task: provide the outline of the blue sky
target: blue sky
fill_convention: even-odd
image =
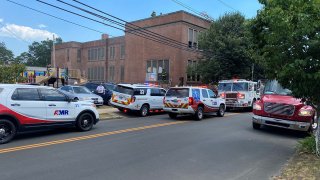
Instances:
[[[85,29],[33,11],[11,3],[6,0],[0,0],[0,42],[5,42],[7,48],[13,51],[15,55],[19,55],[20,53],[28,50],[28,45],[35,41],[40,41],[49,37],[52,38],[53,33],[57,36],[61,37],[64,41],[77,41],[82,42],[99,39],[101,35],[100,33]],[[180,10],[184,10],[193,13],[193,12],[178,4],[172,0],[79,0],[82,2],[104,11],[127,21],[132,21],[150,17],[152,11],[164,14]],[[205,12],[215,19],[227,12],[232,12],[236,10],[240,12],[248,18],[254,17],[261,6],[257,0],[178,0],[182,3],[199,12]],[[119,36],[124,34],[122,31],[111,28],[56,9],[43,4],[34,0],[10,0],[65,19],[106,33],[112,36]],[[42,0],[44,1],[76,12],[80,12],[62,4],[55,0]],[[63,1],[79,5],[70,0]]]

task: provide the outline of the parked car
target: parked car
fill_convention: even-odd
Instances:
[[[199,120],[203,119],[204,114],[210,114],[215,113],[219,116],[224,116],[226,107],[225,99],[219,97],[211,90],[206,88],[196,87],[173,87],[168,90],[163,101],[164,103],[164,111],[169,113],[169,117],[174,119],[180,114],[187,114],[194,115],[195,119]]]
[[[256,101],[253,107],[252,125],[254,129],[260,129],[262,125],[271,126],[289,129],[301,131],[307,131],[312,132],[317,126],[316,116],[316,112],[314,108],[306,103],[302,99],[298,99],[292,96],[292,92],[288,89],[283,88],[276,80],[269,80],[265,85],[263,93],[260,100]]]
[[[145,117],[143,116],[147,116],[149,112],[158,111],[162,111],[163,109],[163,103],[162,101],[164,96],[166,92],[163,88],[152,86],[136,84],[118,84],[114,90],[114,93],[113,93],[111,102],[112,106],[116,107],[117,108],[121,111],[125,111],[129,110],[139,112],[140,116]]]
[[[30,131],[55,127],[75,126],[79,131],[88,131],[92,129],[93,125],[99,121],[99,114],[96,109],[94,104],[85,101],[77,102],[72,100],[67,96],[59,91],[51,87],[43,86],[8,84],[0,84],[0,144],[6,143],[12,140],[18,132]]]
[[[58,89],[63,92],[65,94],[70,98],[75,100],[86,101],[96,104],[97,106],[101,106],[103,105],[103,101],[102,97],[99,96],[93,93],[88,89],[86,87],[80,86],[74,86],[69,85],[61,87]]]
[[[97,87],[101,84],[99,83],[89,82],[83,85],[84,86],[89,89],[92,93],[96,94],[103,98],[104,104],[106,105],[110,105],[110,100],[112,96],[112,92],[114,88],[117,85],[110,83],[102,83],[102,85],[103,85],[105,89],[105,93],[103,94],[101,94],[97,92]]]

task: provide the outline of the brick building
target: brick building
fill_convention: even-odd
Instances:
[[[81,75],[91,81],[101,81],[135,83],[152,82],[156,82],[160,81],[173,86],[178,84],[183,80],[184,84],[197,84],[199,81],[199,75],[187,74],[187,67],[196,63],[198,54],[192,52],[179,49],[143,38],[127,32],[133,29],[127,28],[131,25],[127,25],[126,32],[124,36],[112,38],[108,38],[108,35],[103,34],[101,40],[92,41],[83,43],[75,42],[68,42],[55,45],[55,53],[56,65],[60,67],[67,67],[71,69],[80,69]],[[179,11],[167,14],[131,22],[133,24],[148,30],[162,35],[179,42],[183,43],[190,48],[197,48],[198,43],[197,38],[199,33],[204,31],[210,26],[210,22],[204,19],[184,11]]]

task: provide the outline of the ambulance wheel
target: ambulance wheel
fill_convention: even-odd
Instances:
[[[175,113],[169,113],[169,117],[172,119],[176,119],[177,118],[177,114]]]
[[[253,129],[259,130],[261,127],[261,125],[257,123],[253,122],[252,121],[252,125]]]
[[[139,115],[142,117],[146,117],[148,114],[149,110],[149,106],[146,104],[144,104],[141,108],[139,112]]]
[[[219,109],[217,113],[217,114],[219,117],[223,117],[225,113],[225,106],[224,105],[220,105]]]
[[[4,144],[9,142],[13,139],[16,134],[16,132],[17,130],[15,125],[10,121],[6,119],[1,119],[0,122],[0,144]]]
[[[88,131],[92,129],[94,123],[94,119],[93,115],[92,115],[89,113],[84,113],[80,115],[77,120],[76,125],[76,126],[79,131]]]
[[[203,107],[199,106],[195,114],[195,120],[199,121],[203,119]]]

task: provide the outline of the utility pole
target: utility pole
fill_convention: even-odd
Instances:
[[[56,68],[55,53],[55,36],[53,33],[53,45],[52,43],[53,54],[52,59],[53,63],[52,61],[53,67],[53,69],[57,70],[55,72],[56,76],[57,86],[58,88],[58,77],[59,79],[58,69],[54,69]],[[53,85],[54,87],[54,84]]]

